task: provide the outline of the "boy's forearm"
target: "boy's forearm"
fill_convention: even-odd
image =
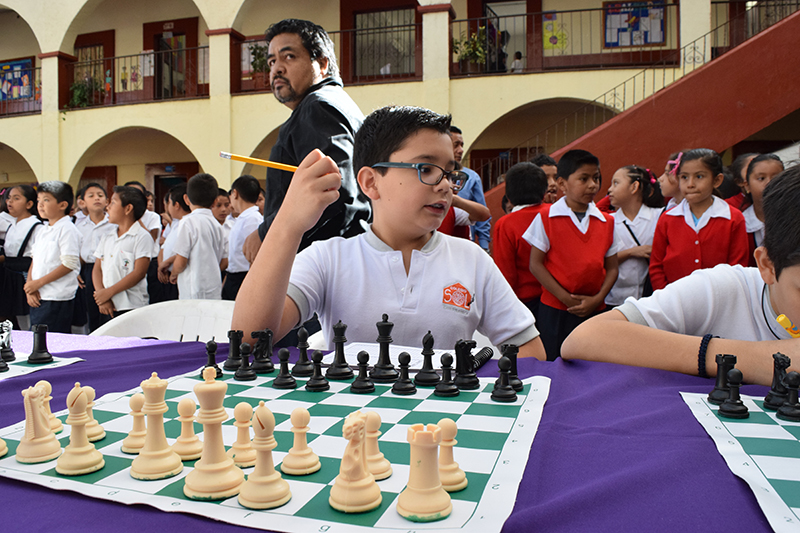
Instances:
[[[603,301],[615,284],[618,277],[619,268],[618,265],[617,256],[615,255],[605,259],[605,263],[606,275],[599,291],[596,296],[599,300],[599,303]]]
[[[178,254],[173,256],[172,271],[172,275],[177,275],[183,272],[187,268],[188,262],[188,258]]]
[[[73,271],[69,268],[61,264],[49,273],[36,280],[37,281],[44,285],[51,283],[67,275]]]
[[[564,300],[570,298],[570,294],[563,288],[547,269],[542,262],[535,259],[533,253],[532,254],[529,266],[531,272],[544,288],[563,303],[569,305]]]
[[[102,259],[97,259],[94,265],[92,272],[92,278],[94,290],[99,290],[104,288],[102,266]]]
[[[475,222],[482,222],[489,219],[491,217],[491,213],[487,207],[479,203],[453,195],[453,206],[465,210],[469,216],[470,221]]]

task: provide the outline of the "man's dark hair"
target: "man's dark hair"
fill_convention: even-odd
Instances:
[[[131,186],[115,186],[113,190],[114,194],[118,196],[120,203],[123,208],[129,205],[133,207],[132,215],[133,214],[134,221],[138,221],[143,215],[147,206],[147,200],[145,195],[138,188]]]
[[[557,162],[553,158],[546,154],[539,154],[530,159],[530,162],[540,167],[548,165],[557,167]]]
[[[124,186],[130,186],[138,188],[142,193],[146,195],[147,191],[144,185],[141,183],[137,181],[129,181],[124,184]]]
[[[800,210],[800,164],[786,170],[771,180],[764,191],[763,202],[765,233],[763,244],[775,268],[776,280],[785,268],[800,264],[800,219],[797,215]]]
[[[562,155],[557,166],[557,178],[567,179],[583,165],[599,165],[599,160],[596,156],[585,150],[575,149],[577,150],[571,150]]]
[[[187,194],[190,202],[194,205],[203,208],[211,208],[219,195],[219,189],[217,181],[212,175],[205,173],[198,173],[189,179],[187,185]]]
[[[170,188],[168,192],[168,197],[172,203],[178,203],[181,208],[184,212],[190,212],[190,208],[186,202],[184,196],[187,192],[187,184],[179,184]]]
[[[101,185],[95,182],[90,182],[76,193],[76,197],[83,199],[87,190],[91,188],[96,188],[101,190],[106,197],[107,195],[106,189]]]
[[[447,135],[450,130],[450,115],[443,115],[424,108],[407,106],[387,106],[374,111],[366,117],[355,137],[353,157],[355,174],[363,167],[370,167],[376,163],[387,162],[392,154],[402,148],[408,138],[415,133],[423,129],[431,129],[440,133]],[[384,174],[387,169],[377,168],[378,173]]]
[[[268,44],[275,36],[286,33],[293,33],[298,35],[313,61],[328,59],[328,68],[325,77],[339,78],[340,76],[333,43],[325,30],[320,26],[309,21],[297,19],[286,19],[271,25],[266,31],[265,38]]]
[[[449,130],[451,133],[462,134],[462,130],[459,128],[455,126],[451,125],[449,128]]]
[[[546,193],[548,184],[546,175],[540,167],[532,163],[526,162],[522,162],[514,165],[508,170],[505,176],[506,195],[509,201],[515,206],[541,203]]]
[[[48,181],[39,184],[37,187],[37,192],[43,192],[51,194],[55,198],[58,203],[67,202],[67,205],[65,211],[65,215],[69,213],[72,207],[74,199],[72,187],[67,183],[59,181]]]
[[[231,192],[235,190],[244,201],[248,203],[255,204],[258,200],[260,188],[260,185],[257,179],[251,175],[242,175],[233,182],[231,186]]]

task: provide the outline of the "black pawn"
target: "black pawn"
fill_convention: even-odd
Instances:
[[[368,352],[362,350],[357,355],[359,371],[357,376],[349,389],[351,393],[360,394],[375,392],[375,387],[368,375],[368,366],[369,356]]]
[[[422,340],[423,348],[422,352],[423,360],[422,370],[418,371],[414,379],[415,386],[432,387],[437,385],[441,379],[437,372],[434,370],[432,362],[434,339],[429,330]]]
[[[389,347],[392,341],[391,332],[393,328],[394,324],[388,321],[388,314],[382,314],[382,321],[376,324],[379,334],[376,340],[379,344],[379,356],[376,364],[370,373],[371,380],[381,383],[390,383],[395,381],[399,378],[399,373],[391,362],[389,351]]]
[[[442,397],[449,397],[458,396],[460,392],[458,388],[455,384],[452,377],[452,367],[453,359],[452,355],[446,353],[441,356],[442,372],[442,379],[440,383],[435,386],[434,395]]]
[[[480,388],[480,384],[474,369],[475,364],[474,357],[471,352],[477,345],[476,341],[472,340],[467,341],[462,339],[457,342],[455,346],[456,358],[456,373],[455,384],[461,390],[472,390]]]
[[[347,340],[345,336],[347,326],[340,321],[333,326],[334,334],[333,342],[335,347],[334,354],[334,359],[332,363],[328,368],[325,375],[328,380],[347,380],[353,378],[354,373],[345,360],[344,345]]]
[[[256,374],[268,374],[273,372],[275,368],[271,358],[273,350],[273,332],[268,328],[260,331],[252,332],[251,336],[257,340],[253,352],[253,363],[252,367]]]
[[[329,390],[330,386],[328,380],[323,376],[321,368],[322,364],[323,355],[321,351],[317,350],[312,354],[313,364],[313,374],[307,382],[305,386],[306,390],[310,392],[321,392]]]
[[[313,373],[313,363],[308,359],[307,351],[309,347],[308,341],[308,332],[304,327],[300,327],[297,332],[298,342],[297,347],[299,351],[299,360],[293,367],[291,372],[294,377],[310,377]]]
[[[502,344],[500,348],[502,356],[508,358],[511,365],[509,371],[509,385],[517,392],[521,392],[523,389],[523,382],[518,378],[517,371],[517,364],[518,346],[514,344]]]
[[[223,375],[222,371],[216,362],[217,343],[212,339],[206,343],[207,363],[203,370],[208,367],[213,367],[216,371],[216,379],[220,379]],[[201,369],[200,377],[202,378],[203,371]]]
[[[52,362],[53,358],[47,349],[46,336],[48,330],[48,326],[44,324],[33,325],[34,336],[33,349],[31,354],[26,361],[30,364],[44,364]]]
[[[407,352],[401,352],[398,357],[400,373],[398,380],[393,385],[391,392],[397,395],[410,395],[416,393],[416,387],[409,377],[409,368],[411,357]]]
[[[498,366],[500,373],[500,377],[496,382],[493,390],[491,394],[491,400],[498,402],[502,402],[507,403],[517,401],[517,396],[516,392],[510,384],[509,380],[511,367],[511,362],[506,356],[502,356],[498,362]]]
[[[249,343],[242,343],[240,347],[240,366],[236,371],[233,378],[238,381],[249,381],[257,379],[256,373],[250,365],[250,356],[251,348]]]
[[[748,408],[743,403],[740,398],[739,389],[743,380],[743,375],[739,369],[733,368],[727,373],[727,378],[729,389],[729,397],[719,406],[719,415],[726,418],[739,419],[749,418]]]
[[[296,379],[290,374],[288,361],[290,354],[288,348],[281,348],[278,353],[278,357],[280,362],[280,369],[279,373],[273,381],[272,383],[272,387],[278,389],[295,389],[297,386]]]
[[[717,369],[716,383],[714,389],[708,394],[708,402],[717,405],[721,405],[729,396],[729,389],[727,379],[729,371],[734,368],[736,361],[736,356],[731,354],[717,354],[715,358]]]
[[[243,330],[230,330],[227,335],[229,339],[229,353],[227,358],[223,365],[223,369],[227,371],[237,371],[241,365],[241,358],[239,348],[243,338]]]
[[[763,404],[764,408],[771,410],[776,410],[781,407],[788,397],[788,392],[783,382],[786,375],[786,370],[790,364],[790,358],[779,352],[773,354],[774,364],[772,384],[771,389],[765,398]]]
[[[784,420],[795,422],[800,422],[800,403],[798,400],[798,387],[800,387],[800,374],[794,371],[790,371],[786,376],[784,381],[788,391],[788,396],[786,401],[777,411],[777,417]]]

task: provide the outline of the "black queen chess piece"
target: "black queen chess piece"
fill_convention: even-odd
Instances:
[[[415,385],[423,387],[435,387],[441,379],[439,375],[433,367],[432,358],[435,353],[433,349],[434,338],[429,330],[423,337],[422,342],[423,348],[421,353],[423,357],[423,363],[422,367],[415,376],[414,381]]]
[[[217,343],[213,339],[209,341],[206,344],[207,364],[200,373],[200,378],[203,379],[202,373],[205,368],[210,367],[214,368],[216,372],[216,379],[221,379],[223,375],[222,371],[216,362]]]
[[[295,377],[310,377],[313,373],[313,363],[309,360],[307,351],[309,347],[308,338],[309,337],[308,332],[305,327],[299,327],[297,334],[298,342],[297,346],[299,353],[299,358],[297,363],[292,367],[291,374]]]
[[[253,351],[253,362],[252,367],[256,374],[268,374],[273,372],[275,368],[271,358],[273,350],[273,332],[268,328],[251,333],[252,338],[257,339]]]
[[[239,350],[243,337],[243,330],[231,330],[227,333],[229,340],[229,351],[228,356],[223,365],[223,369],[227,371],[237,371],[241,365],[241,358]]]
[[[48,330],[48,326],[44,324],[37,324],[32,327],[34,333],[33,340],[33,349],[31,354],[26,361],[30,364],[45,364],[53,361],[53,357],[49,352],[47,348],[46,336]]]
[[[347,341],[345,334],[348,325],[342,323],[340,319],[333,327],[334,333],[333,341],[334,345],[334,360],[325,373],[325,377],[329,380],[347,380],[353,378],[354,374],[352,370],[349,366],[346,360],[344,350],[344,345]]]
[[[785,403],[788,398],[788,390],[784,384],[784,380],[786,376],[786,371],[792,362],[789,357],[779,352],[773,354],[774,365],[773,366],[773,376],[771,389],[764,399],[763,404],[764,408],[774,411],[778,409]]]
[[[375,382],[382,383],[392,383],[398,379],[399,373],[391,362],[389,348],[392,341],[391,332],[394,326],[394,324],[388,320],[388,314],[382,314],[382,321],[376,324],[379,334],[376,340],[379,344],[379,355],[378,360],[370,374],[371,379]]]

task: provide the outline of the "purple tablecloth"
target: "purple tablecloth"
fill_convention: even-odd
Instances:
[[[680,398],[678,391],[705,392],[713,388],[713,380],[660,371],[589,362],[519,360],[519,376],[544,375],[552,379],[551,390],[520,488],[514,510],[504,527],[503,532],[552,531],[682,531],[717,530],[758,532],[771,530],[748,486],[730,472],[711,440]],[[94,387],[99,395],[134,388],[154,370],[163,378],[187,372],[206,364],[203,344],[114,340],[114,349],[84,351],[85,337],[67,337],[50,344],[51,351],[83,358],[87,361],[0,382],[0,428],[24,419],[20,391],[44,378],[53,384],[53,410],[63,409],[66,395],[76,380]],[[191,531],[235,532],[245,529],[188,514],[164,513],[143,505],[129,506],[93,499],[67,491],[56,491],[0,477],[3,531]],[[744,386],[742,394],[764,395],[766,387]],[[497,371],[490,362],[479,374],[494,375]],[[224,360],[228,345],[219,344],[218,361]]]

